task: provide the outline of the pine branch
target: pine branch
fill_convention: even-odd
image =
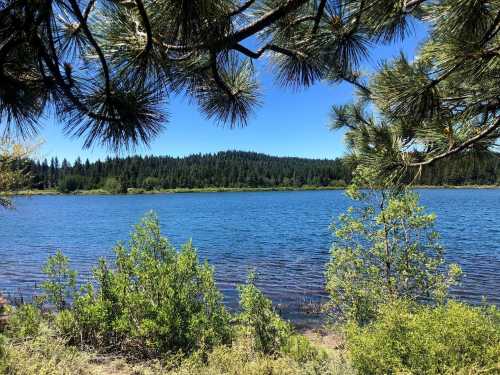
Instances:
[[[218,87],[222,89],[229,97],[234,97],[234,95],[233,91],[226,83],[220,75],[219,72],[217,64],[217,55],[215,52],[211,52],[210,57],[210,67],[214,80]]]
[[[94,5],[96,0],[90,0],[89,3],[88,3],[83,15],[85,21],[87,21],[91,11]]]
[[[258,59],[264,52],[268,50],[284,54],[291,57],[295,57],[299,56],[302,57],[306,57],[304,54],[298,51],[295,51],[288,49],[269,43],[254,52],[240,44],[234,45],[233,49],[238,51],[254,59]]]
[[[428,0],[409,0],[405,5],[405,12],[408,13],[410,12],[418,6]]]
[[[455,147],[448,151],[435,156],[427,160],[420,162],[408,163],[407,166],[410,167],[419,167],[432,164],[438,160],[446,158],[450,156],[458,153],[468,148],[468,147],[485,138],[496,130],[500,128],[500,118],[497,118],[495,123],[475,136],[471,138],[467,141]]]
[[[350,83],[358,88],[362,91],[369,96],[372,94],[371,90],[365,85],[364,85],[361,83],[355,78],[354,77],[342,76],[341,78],[347,82]]]
[[[229,14],[229,17],[233,17],[244,12],[249,8],[255,3],[255,0],[248,0],[233,11]]]
[[[317,31],[319,27],[320,22],[323,15],[327,0],[321,0],[320,4],[319,4],[318,8],[314,21],[314,25],[312,31],[312,32],[314,35]]]
[[[69,0],[72,9],[74,13],[78,19],[81,25],[83,31],[92,46],[97,54],[102,68],[105,81],[106,94],[108,98],[112,96],[111,89],[111,80],[108,65],[102,50],[93,35],[89,28],[86,20],[82,14],[78,4],[76,0]]]
[[[147,55],[152,48],[153,46],[153,38],[152,31],[149,19],[143,3],[141,0],[135,0],[135,2],[142,20],[143,26],[146,32],[147,39],[145,49],[141,52],[141,56],[142,54]]]
[[[288,0],[286,3],[270,11],[252,23],[241,29],[220,39],[210,43],[203,43],[191,45],[179,45],[163,44],[165,48],[175,51],[187,51],[200,49],[221,51],[220,50],[231,48],[243,40],[255,34],[279,20],[309,1],[307,0]]]

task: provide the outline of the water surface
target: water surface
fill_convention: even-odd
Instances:
[[[90,269],[100,256],[111,257],[114,243],[127,239],[133,227],[148,210],[155,210],[160,218],[163,232],[177,247],[192,237],[202,259],[207,259],[216,269],[216,278],[229,306],[234,307],[237,300],[235,285],[244,281],[248,270],[256,269],[258,276],[258,283],[291,319],[304,320],[308,315],[303,311],[304,303],[325,299],[323,274],[332,238],[329,226],[333,219],[345,210],[351,202],[344,195],[342,191],[304,191],[298,192],[190,193],[184,194],[104,196],[41,196],[16,198],[16,211],[1,211],[0,216],[0,290],[8,293],[30,295],[43,277],[40,270],[48,255],[61,248],[70,258],[73,266],[80,271],[82,279],[86,279]],[[460,263],[465,273],[462,285],[453,292],[458,297],[477,304],[484,295],[490,302],[500,305],[500,190],[450,189],[430,189],[420,191],[423,204],[438,214],[437,228],[447,249],[447,260]]]

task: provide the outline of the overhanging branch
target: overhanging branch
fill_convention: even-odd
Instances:
[[[235,16],[244,12],[255,3],[255,0],[249,0],[247,1],[241,5],[236,9],[229,14],[229,17],[231,17]]]
[[[143,3],[141,0],[135,0],[135,2],[142,20],[142,23],[145,30],[147,39],[145,49],[141,52],[141,56],[142,54],[147,55],[152,48],[153,46],[153,38],[152,31],[149,19]]]
[[[494,132],[495,130],[500,129],[500,118],[497,118],[494,124],[488,128],[485,129],[481,132],[467,141],[445,152],[430,158],[430,159],[420,162],[408,163],[407,166],[410,167],[419,167],[432,164],[437,161],[458,153],[466,149]]]

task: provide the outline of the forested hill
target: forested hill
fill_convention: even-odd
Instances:
[[[225,187],[231,188],[292,186],[299,187],[306,185],[323,186],[344,185],[350,181],[351,172],[341,159],[331,160],[318,160],[289,157],[276,157],[252,152],[228,151],[214,154],[198,154],[180,158],[164,156],[136,156],[124,158],[109,158],[104,161],[89,162],[78,159],[72,164],[55,158],[49,161],[37,162],[31,164],[32,188],[43,189],[60,187],[60,190],[90,189],[105,188],[124,190],[128,188],[159,189]]]
[[[180,158],[164,156],[136,156],[124,158],[109,158],[103,161],[89,162],[78,159],[73,163],[55,158],[41,162],[32,161],[30,165],[32,179],[30,187],[34,189],[58,189],[65,192],[80,189],[104,189],[115,192],[124,192],[129,188],[147,189],[213,188],[302,187],[307,185],[312,186],[343,186],[351,181],[351,169],[340,159],[326,160],[271,156],[252,152],[234,151],[227,151],[214,154],[198,154]],[[500,158],[498,154],[483,159],[469,158],[441,161],[430,167],[424,169],[422,176],[417,183],[423,185],[438,185],[495,184],[500,183]]]

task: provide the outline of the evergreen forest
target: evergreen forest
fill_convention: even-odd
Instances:
[[[78,158],[73,163],[55,158],[29,162],[30,179],[27,187],[34,189],[58,189],[63,192],[82,190],[105,189],[114,192],[125,192],[129,188],[152,190],[168,189],[233,188],[316,187],[342,187],[351,182],[353,165],[340,158],[334,160],[271,156],[254,152],[234,151],[227,151],[213,154],[196,154],[185,157],[153,156],[137,156],[109,158],[92,162]],[[458,157],[447,161],[439,162],[423,170],[417,181],[419,185],[443,186],[448,185],[492,185],[500,183],[500,156],[494,153],[487,157]]]

